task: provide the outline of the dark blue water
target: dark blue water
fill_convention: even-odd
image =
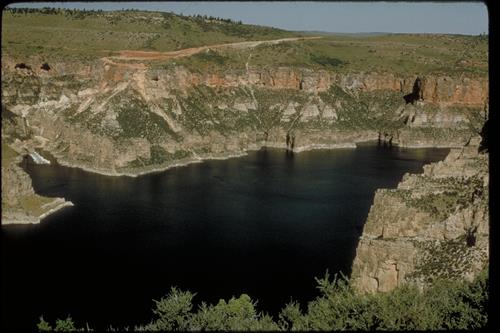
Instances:
[[[342,272],[349,276],[358,239],[377,188],[395,187],[405,172],[421,172],[423,164],[444,159],[448,149],[389,149],[365,144],[356,149],[313,151],[290,155],[283,150],[267,149],[250,153],[247,157],[218,161],[209,161],[136,178],[103,176],[56,165],[34,165],[26,159],[22,165],[32,178],[35,191],[43,195],[64,197],[76,204],[43,220],[40,225],[1,227],[2,331],[11,331],[15,327],[34,328],[40,314],[52,321],[70,314],[81,326],[87,321],[91,327],[100,327],[141,324],[152,318],[153,299],[159,299],[174,286],[197,293],[195,302],[206,301],[212,303],[245,293],[258,301],[257,308],[275,315],[291,298],[304,305],[318,295],[314,277],[322,277],[327,269],[331,273]]]

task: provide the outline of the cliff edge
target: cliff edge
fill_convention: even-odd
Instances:
[[[406,174],[396,189],[381,189],[377,191],[358,245],[350,279],[359,292],[386,292],[406,283],[413,283],[422,287],[439,278],[472,280],[488,263],[489,257],[488,154],[479,153],[480,139],[476,137],[461,149],[452,149],[444,161],[424,166],[424,174]]]

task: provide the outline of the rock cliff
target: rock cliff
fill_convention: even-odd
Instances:
[[[2,214],[1,221],[2,225],[11,224],[20,224],[39,223],[42,218],[64,207],[73,205],[72,203],[61,198],[50,198],[41,196],[36,194],[33,189],[31,180],[28,174],[17,165],[21,162],[22,156],[12,149],[2,139]]]
[[[150,62],[118,62],[105,58],[92,62],[75,64],[62,62],[51,64],[49,71],[38,67],[36,58],[24,60],[35,69],[15,68],[19,60],[7,57],[2,63],[3,107],[22,118],[24,128],[33,134],[31,143],[52,152],[61,163],[107,174],[134,174],[179,163],[207,158],[241,154],[248,149],[257,149],[262,146],[286,147],[286,135],[292,133],[295,139],[294,151],[320,147],[351,146],[356,142],[377,139],[380,132],[389,135],[392,143],[407,146],[462,146],[474,132],[471,128],[480,126],[476,118],[480,117],[488,95],[487,79],[477,78],[437,76],[425,76],[422,80],[422,99],[415,105],[406,105],[403,96],[412,89],[416,76],[400,77],[393,74],[363,73],[342,74],[331,71],[281,67],[268,69],[255,67],[248,64],[244,70],[230,69],[223,72],[193,72],[182,66],[169,65],[162,67]]]
[[[439,277],[443,278],[472,280],[488,263],[489,256],[488,155],[478,153],[480,139],[476,137],[461,149],[452,149],[444,161],[424,166],[424,173],[420,175],[406,174],[396,189],[381,189],[377,191],[359,242],[352,270],[351,280],[357,289],[362,292],[389,291],[405,283],[414,283],[422,287]]]

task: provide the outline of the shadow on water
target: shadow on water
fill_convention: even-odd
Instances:
[[[292,298],[304,305],[318,295],[314,277],[322,277],[327,269],[332,273],[342,272],[349,276],[358,240],[376,189],[383,187],[395,187],[405,172],[421,172],[425,163],[444,159],[448,149],[389,149],[371,144],[352,149],[320,150],[294,154],[278,149],[263,149],[243,157],[219,161],[215,160],[134,178],[124,177],[107,177],[57,165],[35,165],[26,160],[22,167],[31,175],[36,193],[48,196],[63,196],[76,204],[46,218],[40,225],[3,227],[1,231],[2,301],[2,331],[11,331],[16,327],[33,330],[41,314],[51,320],[71,314],[78,324],[88,321],[94,328],[146,323],[152,316],[153,300],[166,294],[171,286],[196,292],[195,305],[202,301],[212,303],[245,293],[258,301],[258,309],[275,315]]]

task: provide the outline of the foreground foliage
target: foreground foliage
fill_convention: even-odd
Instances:
[[[150,323],[143,326],[135,327],[135,331],[210,330],[232,331],[237,330],[267,331],[288,330],[405,330],[468,329],[484,328],[487,324],[488,292],[488,270],[486,269],[471,283],[459,281],[445,280],[436,281],[432,286],[422,292],[415,286],[406,285],[388,293],[358,295],[345,278],[334,277],[332,281],[327,273],[323,279],[317,279],[320,296],[308,303],[307,312],[303,313],[298,303],[292,302],[286,305],[275,320],[267,314],[257,311],[255,304],[248,295],[243,294],[238,298],[232,298],[227,302],[221,299],[215,306],[202,302],[197,311],[193,311],[192,301],[195,295],[188,291],[182,291],[173,287],[168,295],[155,302],[154,317]],[[41,316],[38,331],[89,331],[89,328],[76,328],[70,316],[64,320],[57,319],[55,329]]]

